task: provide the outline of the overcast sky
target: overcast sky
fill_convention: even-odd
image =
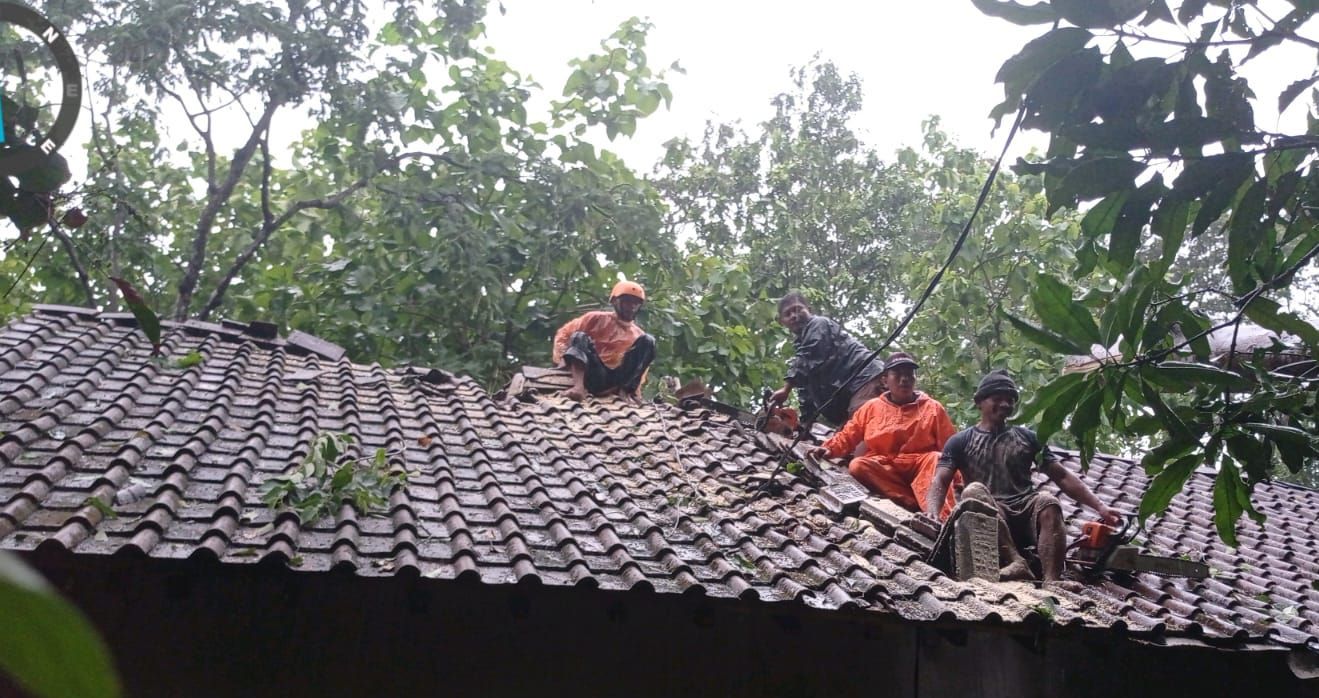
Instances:
[[[670,76],[674,97],[673,108],[642,121],[634,138],[608,145],[641,172],[648,172],[661,154],[660,143],[677,135],[699,136],[706,120],[742,120],[749,127],[771,115],[770,97],[789,88],[789,67],[806,64],[816,53],[863,79],[866,109],[854,125],[868,143],[886,155],[899,146],[919,144],[921,121],[933,113],[942,116],[944,127],[962,144],[997,154],[1007,127],[991,137],[990,109],[1000,101],[1003,89],[993,81],[1000,64],[1048,26],[1022,27],[980,14],[969,0],[870,1],[630,0],[503,0],[504,16],[493,0],[488,19],[488,36],[498,55],[557,95],[569,73],[567,61],[590,54],[628,16],[648,18],[655,24],[647,45],[649,61],[656,67],[679,61],[688,74]],[[1313,52],[1296,51],[1288,55],[1267,56],[1247,73],[1261,95],[1256,108],[1265,129],[1277,123],[1273,107],[1284,80],[1302,77],[1293,60],[1314,62]],[[1039,134],[1025,134],[1013,147],[1014,154],[1047,143]],[[1293,107],[1288,114],[1302,131],[1303,107]]]
[[[966,144],[986,149],[1000,147],[1006,128],[998,133],[999,146],[991,139],[988,112],[999,100],[1002,89],[992,81],[999,65],[1044,28],[1023,28],[979,14],[968,0],[923,0],[919,2],[870,2],[830,0],[807,2],[755,2],[736,0],[502,0],[506,13],[501,16],[494,1],[487,22],[490,42],[507,61],[557,94],[568,74],[567,61],[588,54],[624,20],[631,16],[648,17],[654,26],[647,43],[648,59],[657,68],[678,60],[687,73],[669,76],[675,97],[671,111],[658,113],[642,122],[633,140],[610,145],[637,169],[648,172],[661,153],[660,143],[676,135],[699,135],[706,120],[736,120],[752,125],[771,115],[770,97],[790,87],[789,68],[806,64],[816,53],[863,78],[866,110],[856,124],[866,141],[886,153],[902,145],[919,143],[921,121],[931,114],[943,116],[945,128]]]

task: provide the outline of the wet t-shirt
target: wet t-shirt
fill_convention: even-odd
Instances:
[[[1020,426],[1012,426],[993,432],[971,427],[953,435],[946,443],[937,466],[961,471],[967,483],[978,482],[984,484],[997,501],[1011,507],[1028,498],[1036,490],[1031,478],[1032,469],[1058,459],[1046,445],[1041,445],[1034,431]]]

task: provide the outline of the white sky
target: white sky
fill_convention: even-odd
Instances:
[[[646,47],[651,66],[659,68],[678,60],[688,74],[672,74],[673,106],[640,122],[635,137],[608,144],[601,135],[600,144],[619,153],[639,172],[648,173],[662,153],[661,143],[677,135],[699,138],[706,120],[741,121],[749,128],[771,115],[770,98],[790,88],[789,68],[806,64],[816,53],[862,78],[866,107],[854,126],[865,141],[886,156],[902,145],[920,145],[920,122],[933,113],[942,117],[943,127],[960,143],[995,155],[1002,146],[1007,124],[992,137],[988,111],[1001,100],[1002,87],[993,81],[1001,64],[1031,39],[1047,31],[1048,25],[1023,27],[981,14],[968,0],[869,1],[849,0],[780,1],[716,0],[502,0],[507,14],[500,16],[498,0],[493,0],[487,20],[489,44],[514,68],[536,79],[552,95],[557,95],[569,73],[568,60],[588,55],[629,16],[648,18],[654,25]],[[1304,64],[1315,65],[1313,51],[1272,50],[1245,73],[1259,92],[1256,111],[1265,129],[1276,124],[1276,96],[1286,82],[1309,74]],[[1048,143],[1039,133],[1025,133],[1014,142],[1013,156]],[[1287,112],[1289,131],[1304,131],[1304,96]],[[1280,5],[1276,0],[1265,0],[1262,5]]]
[[[865,96],[865,110],[854,126],[866,141],[886,155],[900,146],[920,144],[920,122],[933,113],[941,115],[945,129],[961,142],[987,151],[1000,149],[1006,127],[990,138],[992,123],[986,116],[1003,94],[993,79],[1001,63],[1048,27],[1022,27],[981,15],[968,0],[921,0],[917,2],[862,2],[858,0],[773,1],[707,0],[504,0],[505,16],[493,1],[487,21],[489,42],[503,59],[557,95],[569,73],[568,60],[588,55],[629,16],[648,18],[655,25],[648,38],[647,53],[652,67],[664,67],[677,60],[688,73],[668,76],[675,97],[670,112],[660,111],[640,123],[635,137],[608,145],[641,172],[648,172],[663,152],[659,144],[677,135],[699,136],[706,120],[742,120],[749,128],[772,115],[771,97],[790,88],[789,68],[806,64],[816,54],[861,77]],[[1042,146],[1043,139],[1022,139],[1021,153],[1029,141]]]

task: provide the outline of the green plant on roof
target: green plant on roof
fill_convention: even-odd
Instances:
[[[390,471],[389,454],[384,448],[377,448],[372,457],[352,458],[347,455],[354,439],[351,435],[338,432],[323,432],[316,437],[308,453],[291,473],[268,480],[261,488],[261,498],[268,506],[294,512],[304,525],[332,513],[346,500],[362,513],[368,515],[382,513],[394,488],[407,484],[407,472]]]

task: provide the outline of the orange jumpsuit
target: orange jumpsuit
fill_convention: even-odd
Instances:
[[[944,444],[956,431],[943,406],[937,401],[920,392],[913,402],[903,405],[894,404],[886,394],[869,401],[856,411],[846,424],[823,444],[831,459],[851,454],[859,442],[864,441],[868,451],[849,462],[849,474],[872,491],[886,497],[911,510],[921,511]],[[945,518],[955,503],[954,490],[962,483],[957,473],[938,518]]]
[[[552,360],[556,366],[564,366],[564,355],[568,348],[571,336],[578,331],[584,332],[592,338],[597,354],[604,365],[609,368],[616,368],[622,363],[624,356],[645,333],[643,329],[635,323],[622,321],[613,310],[588,312],[568,322],[557,331],[553,341]],[[648,372],[648,367],[642,374],[640,382],[644,385]]]

